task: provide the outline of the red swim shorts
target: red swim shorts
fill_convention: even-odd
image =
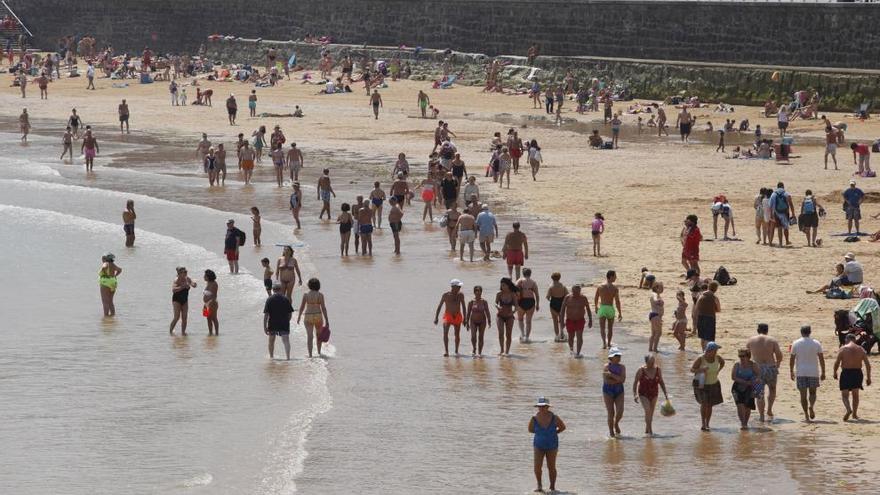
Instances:
[[[228,261],[238,261],[239,257],[239,254],[237,250],[226,250],[225,253],[226,257]]]
[[[443,314],[443,320],[444,324],[453,325],[457,326],[462,324],[464,320],[464,314],[460,313],[453,315],[447,312]]]
[[[585,326],[585,319],[574,320],[570,319],[566,319],[565,326],[567,330],[570,334],[583,331]]]
[[[524,263],[524,255],[523,251],[519,250],[509,250],[506,254],[506,261],[509,266],[522,266]]]

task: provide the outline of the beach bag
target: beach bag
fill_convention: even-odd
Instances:
[[[240,229],[236,229],[236,235],[238,236],[238,240],[239,246],[244,246],[246,243],[246,236],[245,232],[241,231]]]
[[[329,341],[330,335],[330,330],[329,326],[323,326],[319,332],[317,337],[320,342],[325,343]]]
[[[665,417],[669,417],[674,416],[676,412],[672,404],[668,398],[667,398],[663,404],[661,405],[660,410],[661,415]]]
[[[716,271],[713,279],[723,286],[735,285],[738,281],[736,279],[731,277],[727,269],[721,265]]]

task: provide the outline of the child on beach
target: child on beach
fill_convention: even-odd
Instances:
[[[683,290],[678,290],[676,294],[678,305],[674,313],[675,320],[672,327],[673,335],[679,343],[679,350],[685,350],[685,342],[687,326],[687,312],[686,312],[688,305],[685,299],[685,294]]]
[[[181,106],[186,106],[186,102],[187,98],[186,94],[186,90],[185,88],[181,88],[178,94],[178,99],[180,107]]]
[[[272,285],[273,283],[272,278],[274,273],[270,266],[270,261],[268,258],[264,258],[261,260],[261,264],[264,270],[264,277],[263,275],[264,286],[268,296],[272,296]]]
[[[261,246],[261,241],[260,237],[261,233],[261,218],[259,209],[255,206],[250,209],[252,214],[253,228],[253,238],[254,246]]]
[[[591,225],[591,232],[593,243],[593,255],[596,257],[601,257],[601,234],[604,233],[604,216],[600,213],[596,213]]]
[[[646,125],[648,126],[646,127],[656,127],[657,125],[655,121],[653,114],[649,119]]]
[[[641,267],[641,276],[638,288],[643,289],[651,290],[657,278],[651,273],[647,267]]]

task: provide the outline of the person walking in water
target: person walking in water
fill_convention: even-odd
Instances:
[[[117,277],[123,271],[115,263],[115,257],[112,253],[108,253],[101,257],[102,265],[99,271],[99,284],[104,316],[106,317],[115,316],[115,306],[113,301],[117,287]]]
[[[94,163],[94,159],[99,152],[99,148],[98,143],[91,130],[87,130],[82,140],[81,151],[85,157],[86,171],[89,172],[93,171]]]
[[[188,312],[188,298],[190,289],[194,288],[198,285],[189,278],[185,267],[176,267],[177,276],[172,285],[172,296],[173,318],[170,324],[169,333],[173,335],[177,322],[181,321],[181,334],[186,337],[186,331]]]
[[[137,217],[134,207],[134,200],[127,200],[126,207],[122,214],[124,231],[126,239],[125,244],[126,247],[133,247],[135,240],[135,221]]]
[[[285,296],[282,292],[282,286],[279,282],[275,282],[272,286],[272,294],[267,299],[264,306],[263,330],[268,337],[268,349],[270,359],[274,359],[274,348],[276,337],[280,337],[284,346],[287,360],[290,360],[290,343],[289,339],[290,329],[290,322],[294,311],[290,299]]]
[[[502,249],[502,256],[507,262],[508,276],[513,278],[514,271],[516,280],[520,278],[521,269],[528,257],[529,251],[528,242],[526,234],[521,231],[519,222],[513,222],[513,230],[506,235]]]
[[[751,413],[755,408],[755,391],[760,385],[761,381],[760,377],[761,371],[757,364],[751,358],[751,352],[747,349],[740,349],[738,352],[739,361],[735,363],[731,372],[731,378],[733,383],[731,392],[735,403],[742,430],[748,430],[748,423]]]
[[[331,217],[330,208],[330,202],[331,196],[336,197],[335,191],[333,190],[329,176],[330,170],[325,168],[323,171],[323,175],[319,178],[316,189],[317,189],[317,199],[322,202],[322,208],[319,214],[319,220],[323,218],[323,214],[326,212],[328,221]]]
[[[571,294],[566,295],[563,300],[559,312],[559,318],[560,322],[564,322],[564,326],[568,334],[568,342],[571,354],[575,357],[581,357],[581,351],[583,343],[583,331],[586,323],[591,329],[593,317],[588,298],[582,294],[581,285],[577,284],[572,287]],[[576,352],[575,350],[575,338],[577,342]],[[585,315],[588,317],[589,321],[585,321]]]
[[[866,385],[871,386],[871,366],[867,354],[863,348],[856,343],[856,336],[851,333],[846,336],[846,344],[839,349],[834,365],[833,376],[838,380],[838,370],[842,365],[842,372],[839,378],[839,385],[842,400],[846,410],[843,420],[845,422],[851,418],[858,421],[859,391],[863,389],[863,381],[865,377],[862,368],[863,363],[867,376]],[[850,395],[852,395],[852,405],[850,405]]]
[[[614,318],[617,316],[618,321],[622,320],[622,314],[618,288],[613,284],[616,280],[616,272],[610,269],[606,274],[606,282],[597,288],[594,299],[594,305],[596,308],[596,314],[599,320],[603,349],[610,348],[612,344]],[[615,304],[617,309],[617,314],[615,315]],[[606,337],[606,324],[607,326],[607,340]]]
[[[320,337],[320,335],[325,327],[329,332],[329,318],[327,312],[324,296],[320,291],[321,284],[317,278],[311,278],[307,283],[310,292],[303,294],[298,316],[297,323],[298,325],[302,319],[306,328],[308,353],[310,359],[313,355],[313,342],[317,339],[317,352],[320,357],[321,354],[321,348],[324,341]],[[315,340],[315,336],[319,337]]]
[[[765,422],[765,404],[766,406],[766,414],[770,421],[774,420],[773,406],[775,401],[778,372],[783,359],[783,355],[777,340],[768,336],[769,326],[763,322],[757,325],[757,335],[750,337],[746,344],[746,348],[750,351],[752,358],[760,370],[761,386],[757,392],[757,404],[760,422]]]
[[[455,354],[459,355],[460,333],[461,326],[464,322],[464,317],[467,312],[464,295],[461,292],[462,282],[456,278],[450,281],[451,290],[443,294],[436,310],[434,324],[438,325],[440,311],[445,305],[445,309],[443,317],[443,337],[445,352],[443,357],[448,357],[449,330],[450,326],[454,327],[454,334]]]
[[[608,354],[608,363],[604,366],[603,373],[603,383],[602,387],[603,397],[607,413],[607,421],[610,437],[620,436],[621,431],[619,423],[622,418],[624,410],[624,385],[626,378],[626,370],[624,365],[620,363],[622,356],[621,350],[615,348],[611,348]]]
[[[489,309],[488,302],[482,298],[482,286],[475,286],[473,290],[474,292],[474,299],[468,303],[465,319],[465,326],[471,332],[472,351],[472,355],[482,357],[482,353],[484,342],[484,334],[487,327],[491,327],[491,315]]]
[[[723,402],[721,387],[718,377],[725,364],[724,359],[717,355],[717,351],[722,347],[713,341],[706,345],[703,355],[696,359],[691,368],[694,375],[693,385],[695,398],[700,405],[701,425],[701,431],[710,431],[710,423],[713,407]]]
[[[655,354],[646,354],[644,358],[645,365],[639,368],[634,378],[633,385],[633,392],[635,403],[641,403],[644,410],[646,427],[645,434],[651,436],[653,435],[652,422],[660,389],[662,389],[664,395],[668,400],[668,396],[659,366],[656,365],[656,361]]]
[[[528,431],[534,434],[533,440],[534,460],[534,471],[537,483],[536,492],[543,492],[542,476],[542,469],[545,458],[547,467],[551,492],[555,492],[557,475],[556,462],[559,444],[558,434],[566,430],[566,426],[562,419],[550,412],[550,401],[545,397],[539,397],[535,405],[538,409],[537,413],[531,418],[528,427]]]
[[[514,309],[517,305],[518,299],[518,288],[509,277],[501,278],[500,285],[500,289],[495,298],[495,305],[497,312],[496,317],[500,347],[499,356],[508,356],[512,338],[512,332],[515,316]]]
[[[811,326],[805,325],[800,328],[801,337],[791,345],[791,354],[789,364],[791,380],[795,382],[800,395],[800,399],[806,422],[811,422],[815,417],[814,407],[820,382],[825,379],[825,364],[822,346],[817,340],[811,338]]]
[[[228,262],[230,273],[236,275],[239,271],[239,247],[245,243],[245,233],[235,227],[233,218],[227,221],[227,230],[225,235],[224,248],[224,253]]]

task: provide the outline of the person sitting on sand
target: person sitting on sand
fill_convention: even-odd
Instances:
[[[592,134],[588,137],[589,145],[592,149],[601,149],[604,143],[603,138],[599,134],[599,130],[593,130]]]
[[[842,263],[838,263],[835,268],[836,272],[835,277],[828,283],[817,289],[813,290],[807,290],[806,293],[811,294],[824,293],[833,288],[839,288],[844,277],[844,266]]]

